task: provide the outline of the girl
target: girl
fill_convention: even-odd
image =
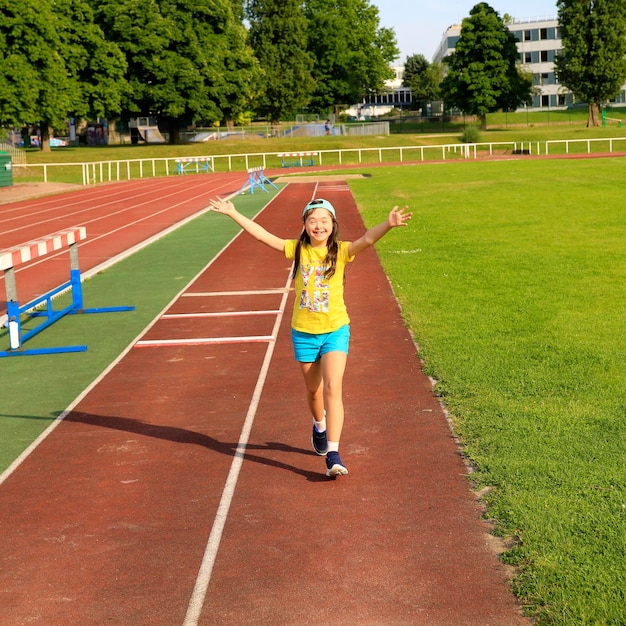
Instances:
[[[317,454],[326,457],[326,476],[334,477],[349,473],[339,457],[339,445],[344,419],[342,384],[347,358],[350,333],[349,319],[343,297],[344,268],[356,255],[377,242],[394,227],[405,226],[412,216],[406,206],[400,210],[396,205],[391,211],[386,221],[370,229],[356,241],[346,242],[338,240],[338,223],[333,205],[325,199],[312,200],[304,207],[303,220],[304,228],[298,240],[284,240],[272,234],[255,222],[239,213],[231,202],[219,198],[210,201],[210,209],[228,216],[252,236],[269,247],[285,254],[286,258],[294,261],[293,275],[296,295],[292,319],[292,337],[295,359],[299,362],[306,386],[308,404],[313,417],[312,445]]]

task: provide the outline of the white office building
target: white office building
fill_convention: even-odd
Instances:
[[[568,107],[575,103],[573,95],[563,86],[559,84],[555,74],[554,65],[555,56],[562,48],[558,20],[554,17],[517,20],[507,25],[516,37],[520,63],[532,73],[534,85],[538,88],[538,93],[533,96],[532,109]],[[446,30],[437,51],[433,57],[433,61],[440,62],[453,51],[460,37],[461,25],[453,25]],[[622,104],[626,102],[626,85],[612,102]]]
[[[371,117],[385,114],[394,109],[406,109],[410,108],[412,100],[411,90],[403,85],[404,64],[390,67],[394,73],[393,78],[385,82],[385,91],[376,94],[372,94],[365,96],[360,104],[352,106],[344,112],[350,116],[360,120],[365,120]]]

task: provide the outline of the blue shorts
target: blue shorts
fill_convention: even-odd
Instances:
[[[345,325],[330,333],[316,334],[305,333],[292,329],[292,338],[295,360],[299,362],[308,363],[313,363],[320,359],[322,355],[334,351],[339,351],[348,354],[349,341],[350,337],[350,325]]]

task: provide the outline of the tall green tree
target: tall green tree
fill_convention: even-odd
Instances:
[[[453,53],[444,59],[447,69],[447,73],[442,82],[442,93],[447,107],[456,107],[470,114],[480,117],[482,129],[486,127],[486,114],[500,110],[513,110],[525,102],[530,102],[532,88],[532,84],[518,66],[518,55],[515,36],[508,30],[499,15],[491,6],[483,2],[474,6],[470,12],[470,16],[463,20],[460,36]]]
[[[380,26],[379,10],[367,0],[305,0],[304,10],[308,23],[308,49],[313,59],[313,73],[316,83],[310,107],[316,112],[325,112],[338,105],[348,105],[360,102],[366,93],[380,93],[384,88],[384,82],[394,76],[389,66],[399,54],[394,31]]]
[[[261,88],[262,82],[262,71],[252,48],[249,43],[248,31],[244,25],[244,9],[243,0],[232,0],[234,13],[234,21],[230,31],[229,40],[224,60],[224,71],[215,82],[214,91],[218,105],[223,115],[223,120],[228,126],[232,123],[242,123],[243,119],[254,108],[254,98]]]
[[[555,68],[559,81],[584,102],[588,103],[589,112],[587,126],[599,126],[599,111],[604,102],[614,97],[626,80],[626,2],[622,0],[559,0],[557,4],[563,49],[556,57]]]
[[[313,61],[307,50],[307,24],[300,0],[247,0],[246,13],[249,23],[249,33],[251,45],[263,71],[262,81],[263,85],[256,99],[256,108],[258,113],[268,117],[273,125],[278,125],[281,119],[289,118],[309,104],[315,84],[312,74]]]
[[[60,41],[51,2],[28,0],[18,4],[9,0],[0,0],[2,19],[0,23],[0,52],[2,59],[0,66],[0,124],[19,126],[38,123],[43,119],[51,120],[53,124],[63,122],[71,105],[70,84],[65,71],[65,65],[60,53]]]
[[[101,118],[117,114],[121,111],[122,95],[126,88],[125,74],[126,64],[124,56],[115,43],[108,41],[102,30],[94,21],[94,12],[86,0],[55,0],[54,6],[55,14],[62,20],[64,27],[59,33],[62,45],[63,55],[68,74],[75,80],[78,93],[72,109],[67,112],[80,119]]]
[[[429,63],[423,55],[419,54],[407,57],[404,71],[403,84],[411,89],[413,107],[417,109],[421,108],[424,109],[426,103],[440,98],[441,92],[440,86],[443,79],[443,66],[439,63]]]
[[[246,32],[236,14],[237,5],[230,0],[93,0],[98,22],[124,53],[128,67],[127,74],[128,90],[123,99],[123,112],[125,116],[155,116],[168,122],[170,143],[178,143],[179,129],[195,120],[216,121],[227,120],[233,117],[247,105],[255,85],[258,68],[251,49],[246,45]]]
[[[61,129],[65,127],[69,115],[82,117],[101,116],[119,110],[120,92],[124,66],[124,61],[117,48],[106,40],[102,31],[94,25],[92,12],[84,0],[23,0],[20,4],[6,0],[0,0],[2,19],[0,23],[0,53],[3,59],[0,69],[0,124],[17,126],[30,125],[39,127],[42,139],[41,146],[43,150],[49,149],[49,131],[51,127]]]

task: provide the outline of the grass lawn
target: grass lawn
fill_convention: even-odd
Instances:
[[[393,203],[408,203],[415,212],[411,228],[384,238],[377,248],[420,349],[427,373],[438,381],[435,389],[448,409],[464,448],[476,469],[472,477],[477,489],[484,489],[488,514],[511,547],[503,558],[520,569],[513,586],[529,611],[546,624],[626,624],[626,463],[626,379],[624,375],[626,322],[626,221],[623,210],[623,159],[585,161],[503,162],[454,164],[371,170],[372,179],[350,181],[367,224],[378,223]]]
[[[626,379],[624,375],[626,322],[626,221],[623,210],[624,160],[617,158],[563,161],[477,161],[364,169],[372,177],[349,181],[368,226],[382,221],[393,204],[409,204],[415,215],[411,225],[384,238],[377,247],[425,363],[426,372],[438,381],[435,389],[446,406],[465,451],[475,469],[471,480],[484,494],[488,515],[511,548],[502,558],[519,568],[513,587],[529,611],[542,624],[626,624],[626,486]],[[86,306],[136,304],[137,312],[82,317],[60,322],[33,341],[90,344],[87,354],[3,359],[3,389],[13,389],[0,400],[0,436],[4,464],[74,398],[204,266],[232,233],[208,239],[214,231],[208,214],[85,284]],[[165,248],[182,235],[190,238],[193,262],[173,266],[162,276]],[[253,214],[258,195],[237,198],[238,205]],[[34,395],[31,390],[46,383],[56,391],[50,395]],[[104,332],[111,342],[107,347],[95,339]],[[229,220],[218,220],[220,227],[229,227]]]

